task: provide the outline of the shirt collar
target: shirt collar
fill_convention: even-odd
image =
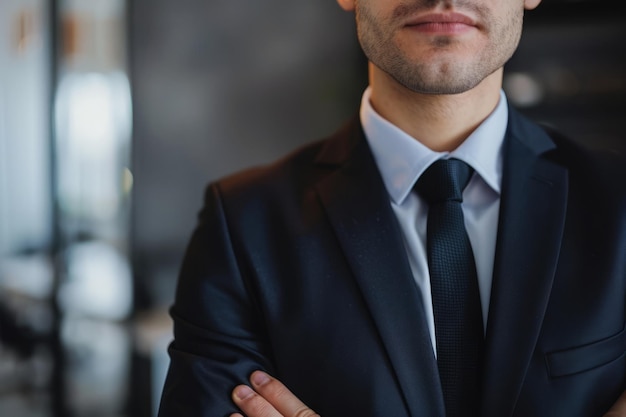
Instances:
[[[370,104],[371,88],[368,87],[364,92],[361,104],[360,117],[364,132],[390,197],[397,204],[401,204],[413,188],[416,181],[427,168],[438,159],[453,157],[464,161],[472,167],[489,187],[499,195],[502,175],[502,147],[508,121],[508,108],[505,94],[501,90],[499,102],[495,109],[483,122],[458,148],[451,152],[435,152],[410,136],[378,114]]]

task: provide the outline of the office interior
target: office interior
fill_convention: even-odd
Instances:
[[[300,145],[329,134],[357,112],[361,94],[367,84],[366,61],[359,50],[352,16],[341,11],[334,1],[321,1],[97,0],[1,0],[0,5],[0,415],[16,417],[155,417],[168,361],[166,349],[173,336],[168,310],[173,300],[178,269],[208,182],[248,166],[267,163]],[[623,3],[603,0],[545,0],[538,10],[528,14],[520,48],[506,67],[504,85],[509,101],[530,117],[559,130],[587,146],[617,152],[626,152],[623,124],[626,113],[626,15]]]

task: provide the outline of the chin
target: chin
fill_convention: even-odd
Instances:
[[[425,71],[420,70],[396,72],[396,76],[390,74],[395,80],[406,88],[414,92],[424,94],[447,94],[451,95],[464,93],[474,88],[482,82],[492,72],[486,71],[471,72],[465,71],[455,71],[448,68],[444,70],[432,71]]]

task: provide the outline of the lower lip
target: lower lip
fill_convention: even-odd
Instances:
[[[414,25],[409,26],[409,28],[416,31],[421,33],[445,35],[446,34],[452,35],[457,34],[462,34],[474,29],[474,26],[468,25],[463,23],[449,22],[431,22],[429,23],[425,23]]]

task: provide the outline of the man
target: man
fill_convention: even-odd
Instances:
[[[360,115],[332,137],[306,147],[268,167],[247,171],[211,185],[183,266],[172,314],[175,322],[175,340],[170,348],[171,362],[159,416],[226,416],[243,411],[249,417],[298,417],[314,415],[304,404],[326,417],[352,416],[603,416],[626,388],[626,333],[624,329],[626,282],[626,172],[615,156],[591,154],[556,134],[549,134],[508,107],[501,89],[503,66],[519,44],[524,10],[535,8],[541,0],[337,0],[343,9],[356,12],[359,41],[369,60],[370,85],[363,98]],[[449,188],[456,194],[435,200],[430,194]],[[621,413],[625,405],[618,403],[612,412]]]

